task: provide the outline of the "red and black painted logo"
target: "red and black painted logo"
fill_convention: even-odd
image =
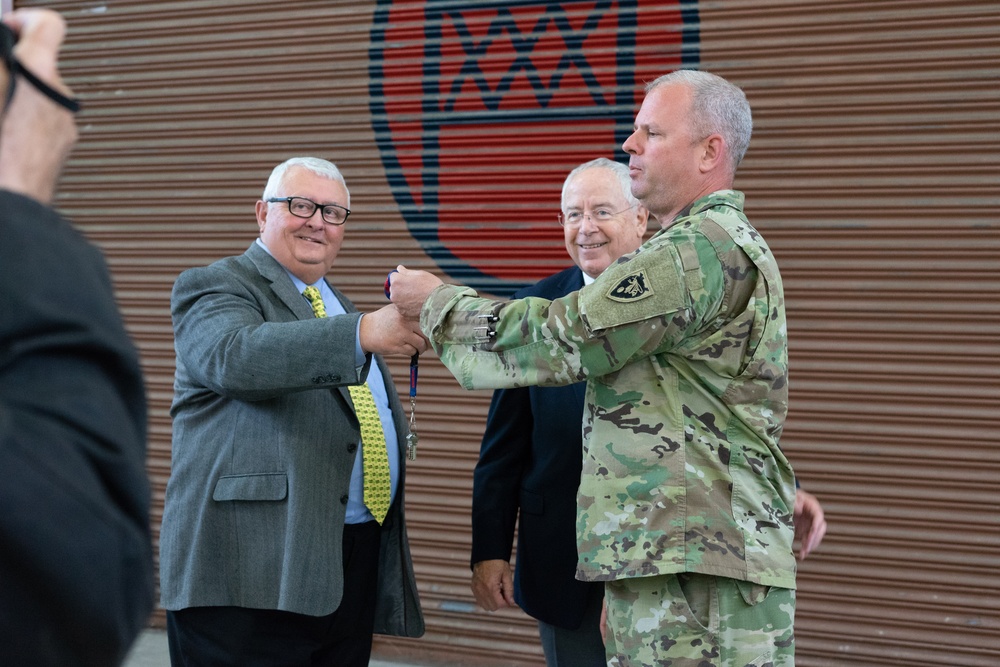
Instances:
[[[574,166],[597,157],[628,160],[619,146],[630,133],[645,83],[678,67],[697,67],[699,59],[697,2],[587,0],[552,2],[461,2],[441,0],[378,0],[371,37],[370,84],[372,121],[388,181],[410,233],[449,277],[480,290],[502,296],[569,265],[557,220],[562,182]]]

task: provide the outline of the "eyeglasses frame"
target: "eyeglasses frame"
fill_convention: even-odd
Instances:
[[[266,200],[269,203],[277,203],[284,202],[289,213],[294,216],[301,219],[309,219],[313,217],[318,209],[321,214],[321,220],[326,224],[340,226],[346,223],[351,213],[351,210],[343,206],[336,204],[320,204],[308,198],[300,196],[291,196],[287,197],[272,197]],[[315,207],[310,215],[304,216],[293,212],[291,205],[293,199],[299,199],[307,201]],[[332,222],[326,219],[323,210],[328,207],[333,207],[344,211],[344,218],[342,222]]]
[[[580,223],[576,224],[566,223],[564,213],[560,212],[557,216],[557,219],[561,227],[572,226],[579,226],[584,218],[588,219],[598,224],[594,219],[590,213],[584,213]],[[613,219],[622,214],[632,209],[636,208],[639,204],[637,203],[629,206],[619,211],[612,213],[609,219]]]

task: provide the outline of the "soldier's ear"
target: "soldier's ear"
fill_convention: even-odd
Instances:
[[[701,143],[701,149],[700,168],[703,173],[713,172],[722,165],[726,152],[726,146],[724,138],[719,134],[712,134],[705,138]]]

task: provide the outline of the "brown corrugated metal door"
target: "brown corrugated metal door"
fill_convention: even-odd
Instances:
[[[293,154],[318,154],[338,162],[352,191],[351,227],[331,279],[363,310],[382,306],[381,281],[396,263],[429,269],[498,294],[566,265],[555,215],[562,177],[573,165],[597,155],[617,156],[645,80],[682,63],[715,71],[744,86],[755,109],[757,131],[737,184],[747,192],[750,217],[771,242],[784,273],[791,344],[792,406],[784,441],[803,484],[822,499],[832,526],[821,551],[801,565],[797,629],[799,665],[994,665],[1000,662],[1000,452],[996,434],[1000,428],[1000,85],[1000,9],[995,2],[916,0],[823,3],[477,2],[186,1],[26,3],[60,9],[71,26],[64,75],[84,100],[78,147],[66,172],[58,204],[107,253],[125,316],[142,352],[151,403],[150,468],[157,532],[169,462],[173,356],[168,293],[180,270],[243,251],[255,236],[253,205],[272,166]],[[419,410],[422,449],[407,478],[409,528],[429,632],[421,640],[376,639],[376,653],[444,665],[542,665],[533,621],[515,610],[491,615],[475,608],[468,587],[470,483],[490,394],[461,391],[435,359],[421,362]],[[398,385],[405,390],[405,361],[392,362]]]
[[[994,2],[906,2],[776,3],[726,2],[716,11],[702,11],[702,62],[742,83],[755,107],[757,131],[738,184],[749,193],[750,218],[762,225],[782,268],[787,298],[791,375],[791,410],[783,442],[803,483],[823,500],[831,525],[822,552],[802,565],[796,627],[802,665],[1000,665],[1000,305],[1000,6]]]

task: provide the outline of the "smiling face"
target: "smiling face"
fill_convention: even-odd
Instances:
[[[333,225],[324,222],[319,209],[308,220],[291,215],[285,202],[269,203],[259,200],[255,206],[261,239],[274,257],[287,269],[306,284],[312,284],[329,272],[340,250],[346,225]],[[343,184],[316,174],[302,166],[292,166],[286,172],[274,197],[304,197],[322,205],[333,204],[349,208],[349,196]]]
[[[564,239],[567,251],[575,264],[592,277],[596,277],[621,256],[638,248],[641,244],[646,227],[648,214],[641,204],[629,209],[631,202],[622,191],[619,179],[611,170],[601,167],[594,167],[583,171],[571,178],[564,190],[562,206],[564,217],[573,212],[584,214],[577,224],[564,224]],[[599,210],[615,214],[602,222],[598,222]]]

